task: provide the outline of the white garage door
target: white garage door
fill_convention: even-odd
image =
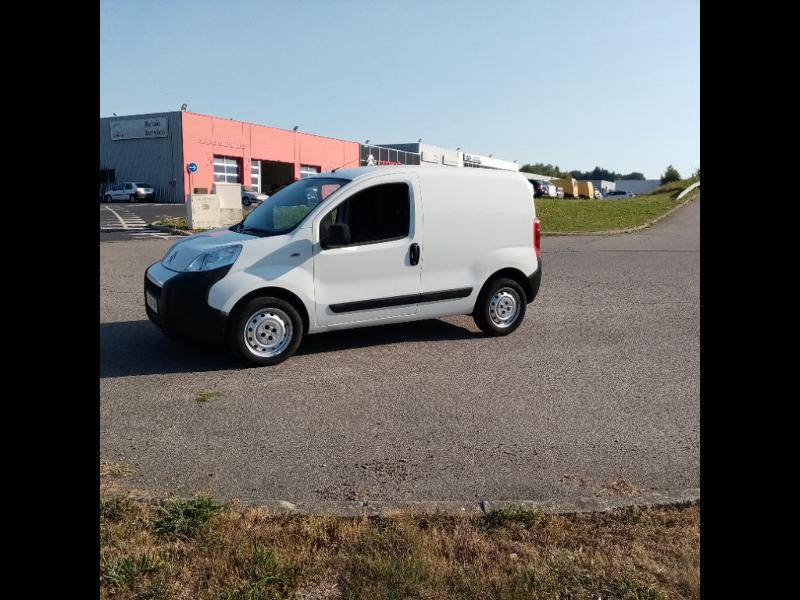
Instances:
[[[240,176],[239,159],[234,157],[214,156],[214,182],[240,183]]]

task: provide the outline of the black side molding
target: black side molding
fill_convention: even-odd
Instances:
[[[460,288],[456,289],[400,296],[336,304],[329,305],[330,310],[335,313],[339,313],[359,311],[430,302],[454,299],[468,297],[472,292],[472,288]]]
[[[541,285],[542,269],[542,262],[540,257],[538,260],[537,270],[528,276],[529,284],[529,288],[527,291],[527,303],[530,304],[537,296]]]

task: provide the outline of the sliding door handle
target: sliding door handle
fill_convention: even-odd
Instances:
[[[410,249],[410,263],[412,266],[419,264],[420,252],[420,246],[416,243],[412,243]]]

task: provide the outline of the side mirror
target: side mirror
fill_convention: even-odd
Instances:
[[[343,223],[331,223],[325,220],[320,227],[320,245],[322,249],[346,245],[351,242],[351,236],[349,226]]]

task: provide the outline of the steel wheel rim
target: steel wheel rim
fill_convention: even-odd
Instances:
[[[290,317],[280,309],[270,307],[255,312],[246,320],[243,332],[243,338],[245,345],[250,352],[256,356],[266,358],[278,356],[288,347],[293,338],[293,326]]]
[[[493,324],[499,328],[507,328],[514,324],[519,317],[521,310],[521,304],[520,299],[516,291],[510,288],[502,288],[493,295],[489,303],[489,316]]]

